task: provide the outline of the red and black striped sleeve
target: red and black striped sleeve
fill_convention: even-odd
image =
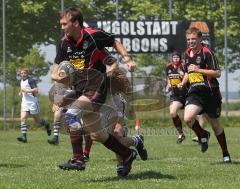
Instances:
[[[218,60],[216,56],[211,49],[210,49],[206,47],[204,47],[203,50],[204,54],[205,62],[208,68],[214,70],[218,70],[220,69],[219,66]]]

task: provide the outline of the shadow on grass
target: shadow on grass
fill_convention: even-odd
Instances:
[[[147,171],[143,172],[134,174],[131,174],[126,177],[120,178],[122,177],[113,176],[115,177],[109,177],[105,178],[95,179],[90,180],[90,181],[95,182],[100,182],[113,181],[126,180],[133,180],[142,179],[140,180],[147,179],[175,179],[177,178],[171,175],[166,175],[159,173],[161,172],[151,171]]]
[[[232,161],[231,163],[217,162],[211,163],[211,165],[240,165],[240,162],[238,161]]]
[[[19,168],[26,167],[26,165],[18,164],[8,163],[10,164],[6,163],[0,163],[0,168]]]
[[[159,157],[148,157],[147,161],[163,161],[164,159],[165,158]],[[101,161],[112,162],[116,162],[116,157],[115,159],[114,157],[109,159],[103,158],[98,158],[101,159]],[[144,160],[139,159],[141,158],[137,156],[137,159],[134,161],[138,162],[142,162]]]

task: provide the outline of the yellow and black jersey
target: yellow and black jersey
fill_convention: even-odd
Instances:
[[[192,64],[199,66],[200,69],[219,70],[218,60],[217,59],[215,55],[212,51],[212,50],[202,44],[201,48],[191,57],[190,54],[191,50],[189,47],[185,52],[185,66],[184,70],[188,73],[188,77],[190,85],[190,89],[192,90],[196,89],[196,90],[201,88],[204,87],[209,87],[211,91],[211,88],[218,88],[219,86],[219,84],[216,78],[209,77],[204,75],[200,73],[192,72],[188,72],[188,67]]]

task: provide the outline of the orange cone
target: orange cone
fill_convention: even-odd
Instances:
[[[138,119],[136,119],[135,124],[135,129],[138,133],[140,130],[140,120]]]

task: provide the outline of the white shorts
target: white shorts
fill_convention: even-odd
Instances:
[[[112,125],[113,124],[109,123],[109,120],[111,120],[114,122],[116,121],[120,123],[122,126],[125,125],[124,121],[125,115],[124,117],[124,112],[125,104],[126,104],[125,100],[121,95],[117,94],[116,94],[111,98],[109,100],[106,104],[101,107],[99,111],[101,115],[101,123],[103,127],[104,128],[114,126],[116,125],[116,123]],[[110,130],[113,128],[109,128]]]
[[[28,112],[33,115],[40,113],[40,107],[38,102],[22,102],[21,107],[21,111]]]

